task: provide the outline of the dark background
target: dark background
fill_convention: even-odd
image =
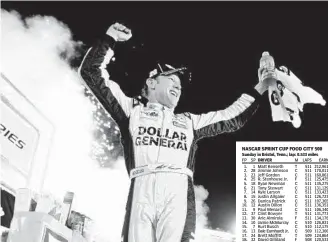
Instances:
[[[262,51],[269,51],[274,57],[277,65],[286,65],[307,85],[320,93],[327,99],[328,93],[327,83],[328,51],[328,2],[127,2],[2,2],[2,9],[18,11],[23,17],[35,15],[50,15],[65,23],[72,31],[74,40],[80,40],[85,44],[80,51],[81,56],[72,62],[72,66],[77,66],[86,50],[96,38],[104,34],[109,26],[116,21],[126,24],[133,32],[133,38],[126,43],[117,45],[115,68],[112,72],[113,77],[118,80],[125,92],[131,95],[137,94],[149,71],[153,69],[157,60],[163,60],[171,64],[187,65],[192,72],[192,85],[185,87],[178,111],[187,111],[198,113],[225,108],[241,94],[242,90],[257,83],[257,71]],[[308,104],[304,106],[303,125],[297,130],[290,123],[272,122],[267,94],[265,92],[260,109],[247,125],[236,133],[220,135],[200,142],[196,162],[195,183],[203,185],[209,192],[207,203],[210,208],[209,218],[212,228],[220,227],[228,230],[235,215],[236,186],[235,141],[326,141],[328,136],[327,125],[328,121],[327,108],[319,105]]]

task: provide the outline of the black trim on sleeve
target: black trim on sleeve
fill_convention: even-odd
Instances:
[[[116,43],[116,41],[110,36],[106,34],[105,36],[104,34],[103,40],[108,44],[110,48],[114,50]]]
[[[261,100],[262,96],[254,87],[248,87],[250,88],[246,88],[243,93],[247,94],[251,96],[257,100],[259,100],[257,101]]]

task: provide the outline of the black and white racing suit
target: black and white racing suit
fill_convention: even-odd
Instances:
[[[122,235],[122,241],[137,242],[165,242],[192,241],[194,236],[196,219],[193,183],[194,158],[198,140],[203,138],[237,130],[242,127],[257,109],[258,104],[254,97],[244,94],[230,106],[223,110],[197,115],[190,113],[184,113],[176,114],[171,110],[160,104],[149,103],[145,105],[136,99],[128,97],[123,93],[118,84],[110,79],[106,67],[113,56],[114,40],[109,36],[105,35],[103,39],[99,40],[87,53],[80,67],[80,74],[95,95],[119,126],[121,133],[121,140],[124,150],[126,167],[131,179],[131,185],[127,203],[125,219]]]

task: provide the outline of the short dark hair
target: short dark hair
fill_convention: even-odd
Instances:
[[[145,82],[141,90],[141,96],[145,97],[146,99],[148,96],[148,94],[149,92],[147,83]]]
[[[146,79],[146,80],[141,90],[141,96],[146,97],[144,98],[148,98],[149,93],[149,89],[147,84],[147,80],[150,79],[156,80],[158,83],[158,78],[156,77],[154,78],[150,78]]]

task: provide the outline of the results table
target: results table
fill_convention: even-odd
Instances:
[[[301,242],[312,241],[328,241],[328,142],[236,142],[236,149],[237,187],[236,202],[236,231],[237,241],[297,241]]]

